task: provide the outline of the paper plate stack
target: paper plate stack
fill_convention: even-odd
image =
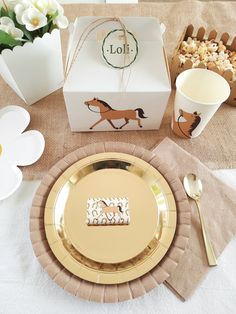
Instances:
[[[44,269],[55,282],[67,291],[75,295],[88,300],[100,302],[117,302],[138,297],[166,280],[177,266],[188,242],[189,232],[186,233],[186,224],[190,224],[190,210],[188,201],[179,179],[166,164],[151,152],[137,146],[129,144],[108,142],[89,145],[79,149],[68,155],[51,168],[43,180],[34,198],[30,219],[30,226],[31,238],[35,254]]]

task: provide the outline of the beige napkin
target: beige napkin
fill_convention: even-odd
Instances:
[[[190,172],[195,173],[202,179],[204,191],[201,202],[202,206],[202,210],[205,220],[208,232],[214,248],[217,257],[221,254],[225,247],[236,234],[236,191],[223,183],[205,166],[197,159],[189,154],[167,137],[153,150],[156,154],[166,161],[182,180],[185,174]],[[194,201],[190,201],[192,212],[192,225],[189,246],[176,269],[166,282],[166,285],[184,300],[188,299],[193,293],[210,269],[208,265],[202,237],[198,214]]]

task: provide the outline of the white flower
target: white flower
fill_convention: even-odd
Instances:
[[[57,12],[64,13],[63,7],[55,0],[33,0],[33,3],[36,8],[42,13],[46,15],[52,15]]]
[[[44,26],[48,23],[48,19],[53,21],[51,22],[59,28],[66,28],[68,25],[68,21],[64,14],[64,10],[62,6],[55,0],[8,0],[11,4],[11,6],[14,10],[16,17],[18,23],[26,26],[27,30],[32,31],[36,30]]]
[[[64,10],[62,6],[55,0],[34,0],[34,6],[42,13],[49,16],[49,17],[52,16],[57,13],[57,16],[53,19],[53,23],[55,26],[56,24],[58,28],[66,28],[68,25],[68,21],[66,17],[64,15]]]
[[[22,179],[22,171],[16,166],[24,166],[32,164],[40,158],[43,152],[45,144],[44,139],[41,133],[37,131],[29,131],[22,133],[28,125],[30,121],[29,113],[24,109],[18,106],[8,106],[0,110],[0,200],[2,200],[14,193],[21,183]]]
[[[32,6],[32,3],[28,0],[20,0],[22,1],[17,1],[19,2],[15,5],[14,10],[14,11],[16,15],[16,19],[18,23],[23,25],[24,24],[22,20],[22,17],[24,13],[28,8]]]
[[[67,17],[61,14],[60,14],[53,20],[53,24],[57,25],[57,27],[63,29],[68,27],[68,19],[66,18]]]
[[[12,9],[10,10],[14,9],[15,5],[20,1],[18,0],[5,0],[6,6],[7,4],[8,9]]]
[[[47,24],[47,17],[38,10],[35,8],[31,7],[27,9],[26,9],[23,14],[22,17],[22,21],[24,25],[25,25],[27,30],[32,31],[36,30],[40,28],[41,28]]]
[[[59,28],[63,28],[61,29],[67,28],[69,23],[67,18],[64,14],[64,10],[62,6],[55,0],[48,0],[49,2],[49,7],[48,14],[51,15],[56,13],[57,11],[58,15],[53,20],[53,24],[57,26]]]
[[[7,33],[12,37],[15,39],[19,40],[22,39],[23,35],[24,35],[22,31],[20,29],[16,28],[13,21],[8,17],[1,17],[0,20],[0,30],[1,30]]]
[[[33,0],[32,2],[33,6],[43,14],[46,16],[47,15],[47,11],[48,1],[46,0]]]

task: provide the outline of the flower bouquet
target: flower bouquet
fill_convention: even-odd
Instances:
[[[63,64],[62,59],[60,33],[60,29],[68,27],[68,21],[64,14],[63,7],[55,0],[2,0],[2,5],[0,5],[0,73],[3,78],[22,99],[28,104],[32,104],[56,90],[62,86],[64,78]]]

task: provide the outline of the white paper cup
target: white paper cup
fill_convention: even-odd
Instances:
[[[174,107],[174,112],[171,125],[173,132],[180,137],[185,138],[194,138],[200,135],[203,130],[214,114],[220,106],[230,95],[230,87],[227,81],[220,75],[212,71],[205,69],[195,68],[197,69],[190,69],[183,72],[177,77],[176,84],[176,93]]]

